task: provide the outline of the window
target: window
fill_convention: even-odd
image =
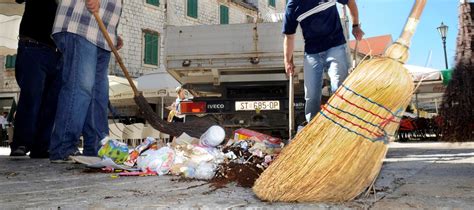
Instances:
[[[198,16],[198,0],[187,0],[187,16],[194,18],[197,18]]]
[[[254,17],[250,16],[251,15],[246,15],[246,19],[247,23],[254,23],[255,22]]]
[[[220,24],[229,24],[229,8],[227,6],[221,5],[220,6]]]
[[[146,3],[156,6],[159,6],[160,5],[159,0],[146,0]]]
[[[268,3],[269,6],[275,7],[276,5],[276,0],[269,0]]]
[[[13,68],[15,68],[16,59],[16,55],[8,55],[6,56],[5,67],[6,69]]]
[[[149,32],[144,32],[144,64],[154,65],[158,65],[158,59],[159,41],[159,36],[157,33]]]

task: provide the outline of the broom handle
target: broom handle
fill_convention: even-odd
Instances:
[[[294,127],[294,90],[293,77],[293,73],[290,73],[289,78],[289,142],[293,137]]]
[[[103,22],[98,13],[99,12],[94,12],[93,15],[95,18],[98,24],[100,29],[106,40],[113,53],[123,72],[130,85],[133,90],[135,96],[139,95],[139,93],[136,86],[130,76],[127,69],[123,63],[122,59],[114,45],[109,35]]]
[[[426,0],[416,0],[414,5],[410,13],[410,15],[404,27],[404,29],[402,33],[397,41],[398,42],[409,47],[410,45],[410,41],[415,32],[415,30],[426,3]]]

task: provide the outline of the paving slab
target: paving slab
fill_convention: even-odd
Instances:
[[[102,173],[91,173],[82,164],[52,164],[46,159],[13,158],[6,156],[0,156],[0,209],[48,208],[135,208],[139,209],[158,208],[202,208],[206,209],[225,208],[294,209],[359,208],[365,209],[410,208],[449,208],[470,209],[474,204],[474,143],[453,144],[441,143],[392,143],[386,158],[381,172],[372,190],[353,201],[342,203],[272,203],[260,201],[253,193],[251,189],[239,187],[234,184],[229,184],[226,188],[214,189],[209,183],[202,181],[178,181],[177,177],[172,176],[134,177],[116,177],[112,174]]]

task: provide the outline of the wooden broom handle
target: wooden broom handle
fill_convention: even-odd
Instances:
[[[130,76],[127,69],[123,63],[122,59],[114,45],[109,35],[103,22],[98,13],[99,12],[93,12],[93,16],[94,16],[98,24],[100,29],[106,40],[113,53],[123,72],[130,85],[133,90],[135,96],[139,95],[139,93],[136,86]]]
[[[410,45],[410,41],[414,33],[419,20],[425,6],[426,2],[426,0],[416,0],[414,5],[410,13],[410,15],[406,23],[403,31],[401,35],[397,41],[398,42],[409,47]]]

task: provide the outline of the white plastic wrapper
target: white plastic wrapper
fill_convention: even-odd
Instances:
[[[214,177],[217,166],[215,164],[206,162],[201,162],[197,167],[195,171],[195,175],[194,175],[196,179],[209,180],[213,178]]]
[[[163,175],[168,173],[173,164],[175,153],[171,148],[167,147],[163,147],[157,150],[148,150],[144,152],[138,157],[137,161],[137,165],[142,171],[146,171],[147,168],[158,173],[158,175]]]

